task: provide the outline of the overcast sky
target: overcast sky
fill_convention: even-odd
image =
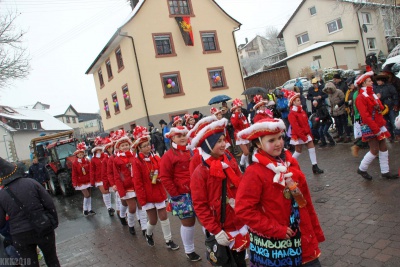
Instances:
[[[129,4],[124,0],[0,0],[0,12],[17,11],[21,14],[15,24],[27,32],[24,39],[29,50],[31,58],[32,71],[27,79],[14,82],[13,86],[0,90],[0,104],[17,107],[27,105],[32,105],[38,101],[51,105],[51,108],[59,108],[72,104],[80,112],[97,112],[99,108],[92,75],[85,75],[86,70],[131,11]],[[243,43],[246,37],[250,40],[258,34],[263,35],[267,26],[274,26],[280,30],[302,0],[215,0],[225,11],[242,24],[240,31],[236,32],[237,45]]]

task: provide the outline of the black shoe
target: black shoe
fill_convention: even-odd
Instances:
[[[126,217],[121,217],[119,216],[121,215],[117,214],[119,218],[122,225],[126,226],[127,224]]]
[[[132,235],[136,235],[135,228],[133,227],[129,227],[129,233]]]
[[[393,179],[398,179],[399,177],[398,175],[392,174],[389,172],[388,173],[382,174],[381,173],[382,178]]]
[[[327,143],[326,142],[324,143],[319,144],[319,148],[323,148],[327,146]]]
[[[337,144],[333,141],[332,141],[328,143],[328,146],[331,147],[335,146]]]
[[[180,247],[171,240],[166,243],[167,248],[170,248],[172,250],[178,250],[179,248]]]
[[[142,233],[145,238],[146,234],[147,230],[142,230]]]
[[[324,171],[320,169],[319,168],[317,164],[316,164],[312,166],[312,170],[314,174],[320,174],[324,173]]]
[[[187,258],[191,261],[193,262],[200,261],[201,259],[201,258],[197,253],[193,252],[192,253],[186,254]]]
[[[372,176],[367,173],[366,171],[362,171],[359,169],[358,168],[357,173],[360,174],[364,179],[371,180],[372,180]]]
[[[84,212],[83,210],[83,214],[86,218],[89,214],[89,213],[86,209]]]
[[[149,246],[154,247],[154,244],[153,235],[149,235],[145,234],[146,239],[147,243]]]
[[[95,214],[97,213],[92,210],[91,209],[88,213],[88,215],[97,215]]]
[[[109,208],[108,211],[109,216],[114,216],[115,210],[113,208]]]

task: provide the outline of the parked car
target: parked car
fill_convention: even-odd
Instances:
[[[295,87],[296,79],[298,78],[293,79],[289,80],[282,85],[282,89],[283,88],[290,90],[293,90],[294,85]],[[308,91],[308,89],[311,85],[311,82],[305,77],[299,77],[303,85],[303,92]]]

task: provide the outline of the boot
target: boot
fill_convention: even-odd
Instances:
[[[372,176],[370,175],[365,171],[361,171],[359,168],[357,171],[358,175],[359,173],[364,179],[368,180],[372,180]]]
[[[393,179],[398,179],[399,177],[398,175],[392,174],[389,172],[388,173],[382,174],[381,173],[382,178]]]
[[[356,145],[353,145],[351,148],[352,155],[355,157],[358,157],[358,154],[360,147]]]
[[[350,143],[351,141],[351,137],[347,136],[346,136],[344,140],[344,143]]]
[[[321,144],[319,144],[319,148],[323,148],[327,146],[327,143],[325,142],[321,142]]]
[[[314,174],[321,174],[325,172],[319,168],[317,164],[316,164],[312,166],[312,170]]]

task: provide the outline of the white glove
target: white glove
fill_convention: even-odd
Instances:
[[[352,104],[352,100],[350,100],[348,102],[350,106]]]
[[[335,105],[334,109],[337,110],[339,108],[338,105]]]
[[[219,232],[216,236],[215,234],[215,238],[217,242],[217,243],[223,246],[229,246],[230,243],[229,238],[225,231],[221,230],[223,231]]]

